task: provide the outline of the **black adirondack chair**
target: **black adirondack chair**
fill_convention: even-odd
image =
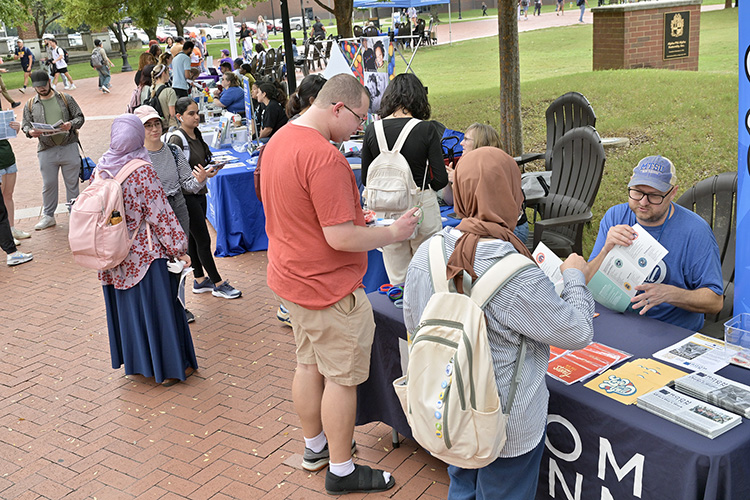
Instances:
[[[724,307],[718,315],[706,315],[706,322],[701,332],[719,338],[723,338],[724,328],[722,324],[733,317],[733,309],[736,239],[737,172],[725,172],[700,181],[683,194],[677,201],[678,204],[693,211],[699,215],[711,226],[719,247],[721,259],[724,295]]]
[[[593,127],[585,126],[568,131],[555,144],[551,157],[551,182],[549,194],[541,199],[530,200],[537,205],[541,220],[535,220],[533,239],[529,242],[532,250],[542,241],[554,252],[563,258],[573,252],[583,255],[582,238],[584,224],[592,219],[591,210],[601,182],[606,157],[599,135]]]
[[[552,102],[546,111],[546,118],[547,140],[545,153],[526,153],[514,158],[523,171],[526,163],[544,158],[545,162],[545,169],[548,171],[552,169],[551,158],[554,145],[565,133],[575,128],[587,126],[595,127],[596,121],[596,116],[592,107],[587,98],[578,92],[568,92]]]

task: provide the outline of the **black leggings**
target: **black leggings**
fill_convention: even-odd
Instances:
[[[219,284],[222,280],[215,264],[211,249],[211,238],[206,223],[207,200],[205,194],[185,194],[184,196],[190,219],[190,226],[188,246],[188,254],[191,260],[191,264],[194,269],[193,273],[196,280],[204,277],[204,268],[207,273],[210,280],[215,284]]]
[[[11,230],[11,225],[14,221],[9,221],[6,207],[1,192],[0,193],[0,248],[8,254],[15,253],[17,250],[13,238]]]

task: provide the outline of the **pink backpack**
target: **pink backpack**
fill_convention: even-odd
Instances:
[[[74,261],[83,267],[100,270],[105,270],[117,267],[127,256],[140,227],[129,238],[121,185],[130,174],[140,167],[149,163],[143,160],[135,159],[127,163],[118,173],[114,179],[102,177],[100,171],[96,170],[91,183],[76,199],[71,209],[68,238]],[[147,233],[151,243],[150,227],[147,222]],[[120,219],[116,219],[118,212]]]

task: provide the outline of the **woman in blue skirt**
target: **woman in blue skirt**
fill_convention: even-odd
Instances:
[[[157,383],[172,385],[178,381],[184,381],[198,366],[184,309],[177,299],[178,275],[167,270],[167,260],[176,259],[191,264],[187,251],[187,238],[168,202],[158,177],[150,162],[149,154],[143,145],[145,134],[141,121],[134,115],[126,114],[115,119],[112,126],[110,148],[99,161],[97,168],[103,177],[114,177],[130,160],[141,160],[145,163],[133,172],[122,184],[125,211],[122,223],[126,223],[131,237],[137,232],[128,256],[117,267],[99,272],[104,294],[110,343],[112,367],[116,369],[124,365],[126,374],[140,374],[146,377],[154,377]]]

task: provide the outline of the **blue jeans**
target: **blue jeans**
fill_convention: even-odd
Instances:
[[[580,13],[579,22],[583,22],[583,17],[585,10],[586,6],[585,1],[580,7]]]
[[[529,235],[529,225],[526,221],[524,224],[516,226],[514,230],[514,233],[524,244],[527,243]]]
[[[538,445],[530,452],[514,458],[499,458],[490,464],[480,469],[464,469],[453,466],[448,467],[450,481],[448,500],[534,500],[537,488],[539,471],[545,440],[543,435]]]
[[[104,65],[100,68],[96,68],[99,75],[99,90],[103,87],[109,88],[111,87],[110,83],[111,77],[110,71],[108,66]]]

